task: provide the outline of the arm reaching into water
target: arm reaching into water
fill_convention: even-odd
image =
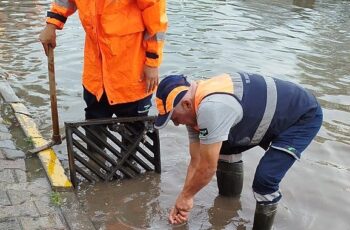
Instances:
[[[175,205],[172,209],[169,215],[169,222],[172,224],[180,224],[188,221],[190,211],[193,207],[193,199],[196,193],[206,186],[211,180],[215,173],[217,168],[217,163],[219,158],[219,154],[222,142],[212,143],[214,144],[200,144],[199,142],[195,142],[190,144],[191,161],[189,165],[185,182],[184,186],[176,201]]]

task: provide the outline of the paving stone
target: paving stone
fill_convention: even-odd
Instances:
[[[0,188],[4,190],[12,189],[17,190],[25,190],[27,187],[27,183],[12,183],[0,181]]]
[[[35,181],[31,182],[28,183],[27,190],[31,191],[34,194],[38,196],[50,194],[52,190],[51,187],[51,186],[46,178],[37,178]]]
[[[34,218],[26,217],[22,217],[21,216],[20,221],[23,227],[23,230],[45,229],[56,230],[62,230],[67,229],[60,218],[57,214],[53,214],[47,216]]]
[[[16,181],[19,183],[27,182],[27,177],[26,172],[20,169],[15,169],[14,171],[15,173]]]
[[[19,98],[17,96],[13,90],[10,85],[6,80],[4,82],[2,79],[0,86],[0,92],[5,102],[9,103],[20,102]]]
[[[8,128],[7,128],[5,124],[4,126],[3,121],[3,119],[1,123],[3,123],[1,124],[0,125],[0,132],[8,132]]]
[[[19,222],[16,218],[9,218],[7,219],[1,220],[0,223],[0,229],[13,230],[17,230],[21,229]]]
[[[35,182],[19,183],[12,183],[4,182],[0,181],[0,188],[2,188],[4,190],[10,190],[8,189],[23,191],[23,190],[27,190],[29,191],[36,196],[48,195],[51,191],[51,188],[46,186],[42,186],[39,184]]]
[[[0,140],[0,148],[16,149],[16,148],[12,140]]]
[[[0,190],[0,206],[3,205],[1,206],[6,206],[11,205],[11,203],[7,194],[5,190]]]
[[[10,133],[6,132],[1,132],[0,130],[0,140],[11,140],[12,136]]]
[[[25,153],[22,151],[14,149],[2,149],[2,151],[5,157],[10,160],[15,160],[21,158],[25,158]]]
[[[34,202],[41,216],[45,216],[51,214],[49,213],[54,213],[60,211],[58,207],[56,207],[52,204],[51,203],[50,198],[47,196],[42,196],[44,197],[40,197],[40,199],[36,200],[34,200]]]
[[[0,230],[27,230],[38,229],[43,230],[66,229],[79,230],[77,229],[91,230],[95,229],[91,221],[87,215],[82,214],[78,201],[76,201],[77,209],[76,211],[65,209],[65,216],[64,218],[61,208],[52,204],[50,196],[52,192],[51,186],[48,179],[44,176],[37,178],[38,176],[28,177],[27,174],[31,169],[27,168],[25,160],[26,155],[23,151],[17,150],[15,144],[9,131],[7,122],[0,117]],[[34,170],[38,167],[30,165]],[[66,216],[69,216],[70,224]],[[73,197],[76,194],[71,193]]]
[[[0,163],[0,170],[3,169],[20,169],[25,171],[26,167],[25,169],[25,163],[23,159],[19,159],[17,160],[1,160]]]
[[[14,173],[12,169],[3,169],[2,171],[0,166],[0,182],[14,183],[15,181]]]
[[[7,193],[9,197],[12,204],[13,205],[18,205],[26,202],[27,201],[31,201],[32,193],[28,191],[24,190],[20,191],[16,190],[7,190]]]
[[[17,217],[25,216],[32,217],[39,217],[39,214],[33,202],[29,201],[19,205],[3,206],[2,206],[0,214],[0,219],[6,218]]]

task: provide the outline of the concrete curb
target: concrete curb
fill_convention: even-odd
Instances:
[[[4,99],[6,103],[10,104],[19,123],[26,136],[31,139],[35,148],[40,147],[49,143],[49,141],[45,140],[42,136],[38,130],[36,125],[34,121],[31,117],[27,109],[21,102],[7,81],[3,79],[0,79],[0,93]],[[52,148],[45,150],[38,153],[39,158],[44,168],[53,190],[72,190],[73,188],[71,182],[65,174],[62,166],[53,149]]]
[[[27,166],[25,160],[25,153],[16,149],[16,147],[9,129],[5,126],[4,121],[0,114],[0,221],[0,229],[17,229],[21,230],[42,229],[57,229],[78,230],[82,229],[91,230],[96,230],[96,229],[88,214],[77,198],[73,190],[70,182],[64,174],[64,170],[52,149],[39,152],[39,158],[46,173],[33,181],[27,181]],[[31,118],[27,110],[17,97],[8,82],[0,78],[0,102],[10,105],[26,136],[31,138],[36,146],[47,143],[40,134],[34,122]],[[59,204],[52,203],[53,194],[60,199]],[[60,190],[57,194],[52,192],[53,189]]]

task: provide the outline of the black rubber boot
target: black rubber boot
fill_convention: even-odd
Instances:
[[[219,160],[216,174],[217,178],[217,183],[220,195],[230,197],[237,197],[241,195],[243,184],[243,162],[241,161],[233,163],[223,162],[225,161],[220,161]]]
[[[256,206],[254,218],[253,230],[268,230],[272,229],[273,224],[275,215],[277,211],[277,203],[264,205],[262,204],[256,203]]]

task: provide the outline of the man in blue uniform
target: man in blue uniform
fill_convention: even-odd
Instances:
[[[193,205],[193,199],[196,193],[209,183],[216,172],[219,195],[235,197],[241,194],[243,182],[243,169],[242,152],[258,145],[266,150],[257,167],[252,187],[256,201],[256,206],[253,229],[271,229],[276,211],[278,202],[282,196],[278,185],[292,164],[300,158],[301,154],[314,138],[322,125],[322,110],[316,99],[312,94],[296,84],[270,77],[265,77],[257,74],[237,73],[232,75],[224,74],[206,80],[189,83],[183,75],[174,75],[166,77],[160,82],[156,95],[156,101],[159,114],[155,123],[155,127],[160,129],[166,125],[169,120],[173,121],[175,125],[183,124],[187,126],[190,141],[189,150],[191,157],[184,186],[176,201],[169,215],[169,221],[173,224],[179,224],[187,221]]]

